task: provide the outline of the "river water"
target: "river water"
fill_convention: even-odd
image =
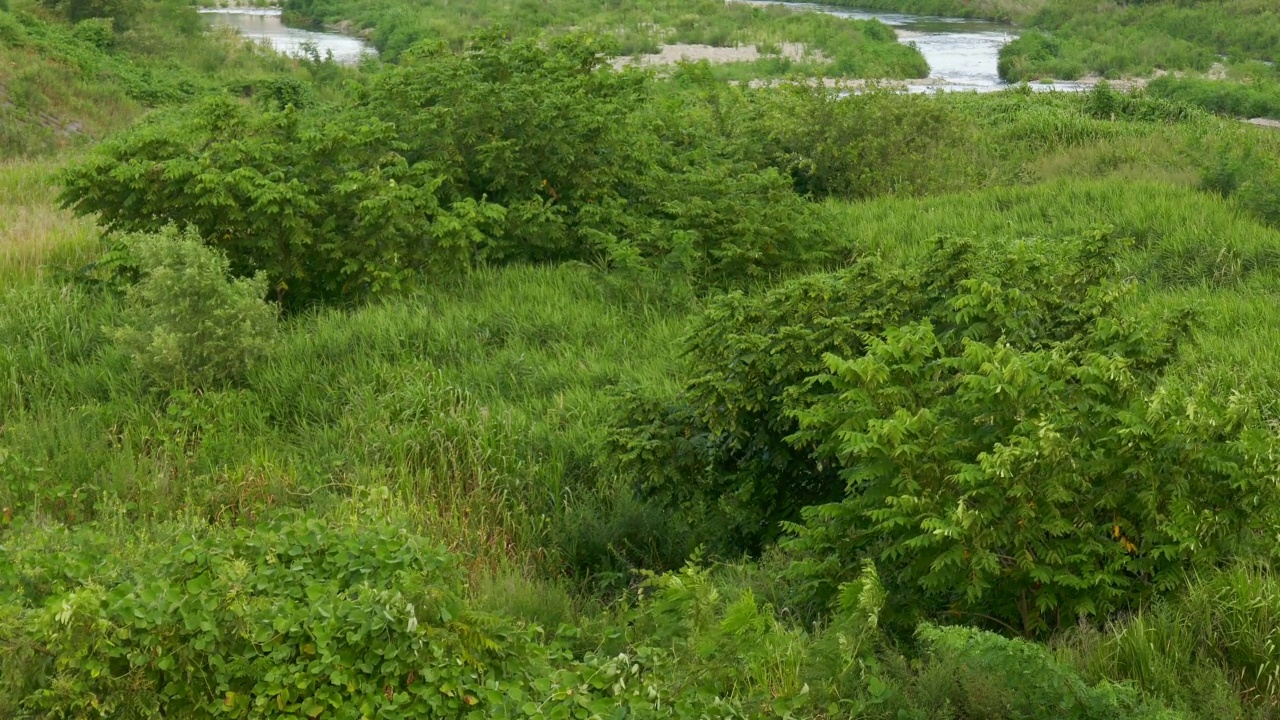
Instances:
[[[336,61],[347,64],[357,63],[362,57],[376,52],[361,39],[338,33],[313,31],[286,26],[281,20],[281,10],[272,8],[227,8],[201,10],[212,28],[233,28],[246,38],[255,41],[265,41],[278,51],[291,56],[303,56],[308,45],[313,45],[322,58],[331,53]]]
[[[1017,37],[1017,30],[1013,26],[987,21],[896,13],[803,2],[784,2],[773,0],[734,0],[756,5],[779,5],[801,11],[813,11],[851,19],[864,20],[877,19],[897,31],[900,41],[917,46],[930,68],[930,75],[924,82],[912,82],[909,87],[912,91],[957,90],[993,91],[1009,87],[999,77],[997,69],[999,49]],[[1077,91],[1089,87],[1087,82],[1060,82],[1032,84],[1032,89]]]
[[[1016,29],[1011,26],[993,22],[884,12],[803,2],[785,2],[774,0],[733,0],[758,5],[780,5],[800,11],[813,11],[846,18],[863,20],[876,19],[894,28],[901,42],[916,45],[930,66],[930,77],[923,81],[912,81],[907,87],[914,92],[966,90],[995,91],[1008,86],[998,77],[997,66],[999,49],[1017,37]],[[322,56],[330,52],[338,62],[352,63],[375,51],[361,39],[337,33],[319,32],[284,26],[278,9],[230,8],[204,11],[212,27],[229,27],[237,30],[247,38],[267,42],[281,52],[292,55],[302,55],[307,43],[312,43]],[[1032,84],[1036,90],[1080,90],[1088,87],[1088,83],[1074,82]]]

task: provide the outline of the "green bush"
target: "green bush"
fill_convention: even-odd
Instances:
[[[922,262],[897,270],[866,260],[841,273],[798,280],[757,298],[731,296],[712,305],[686,341],[692,379],[676,402],[633,401],[612,439],[616,463],[648,492],[689,506],[723,537],[752,549],[775,536],[780,521],[790,529],[795,573],[813,597],[829,597],[867,557],[880,561],[894,621],[912,625],[913,613],[948,614],[1032,634],[1075,623],[1078,615],[1096,618],[1173,588],[1190,562],[1226,555],[1247,532],[1268,522],[1275,498],[1268,481],[1273,442],[1244,397],[1216,402],[1161,383],[1185,336],[1185,317],[1162,320],[1126,314],[1129,290],[1108,283],[1121,245],[1099,234],[1083,240],[977,245],[972,241],[943,239]]]
[[[155,120],[104,146],[93,158],[66,172],[64,200],[80,213],[97,212],[112,229],[149,232],[166,223],[195,226],[207,241],[226,252],[236,274],[266,273],[281,300],[291,304],[362,296],[397,287],[422,271],[453,272],[473,263],[574,260],[692,272],[717,283],[781,272],[806,260],[821,235],[813,213],[779,172],[711,152],[714,148],[669,143],[647,123],[660,122],[678,128],[680,117],[648,114],[649,77],[608,68],[595,40],[578,36],[512,42],[492,31],[474,38],[463,53],[426,45],[370,78],[366,86],[338,105],[289,104],[284,110],[253,109],[223,97]]]
[[[935,318],[977,268],[989,268],[1044,306],[1044,317],[1061,319],[1058,327],[1046,326],[1045,333],[1070,333],[1069,319],[1079,313],[1071,304],[1084,299],[1079,289],[1069,297],[1056,297],[1056,286],[1038,286],[1043,271],[1016,276],[1012,267],[1039,267],[1024,254],[987,253],[968,240],[944,240],[925,261],[901,269],[867,256],[845,270],[792,280],[757,296],[736,292],[715,299],[695,321],[683,344],[690,380],[676,401],[633,393],[611,437],[606,456],[619,471],[637,479],[646,492],[694,507],[731,547],[755,549],[778,535],[781,521],[798,521],[801,509],[841,498],[844,487],[837,465],[819,459],[788,440],[800,428],[791,409],[808,391],[808,379],[824,372],[823,355],[857,356],[863,349],[866,336],[903,322]],[[1100,239],[1079,272],[1081,288],[1108,273],[1116,248]],[[1055,255],[1071,245],[1065,243],[1050,253]]]
[[[1057,269],[1034,282],[1066,301],[1054,312],[993,275],[979,274],[960,281],[940,317],[886,327],[866,337],[864,349],[847,358],[826,354],[827,373],[809,380],[814,396],[792,410],[802,429],[789,440],[841,469],[847,496],[840,502],[808,508],[789,545],[798,555],[797,573],[816,583],[838,582],[861,557],[880,558],[894,599],[905,606],[993,621],[1029,635],[1076,623],[1078,617],[1098,618],[1175,588],[1192,562],[1228,557],[1252,531],[1274,521],[1274,439],[1245,397],[1219,400],[1161,382],[1183,336],[1182,324],[1128,316],[1120,309],[1127,293]]]
[[[314,717],[326,712],[335,717],[455,717],[476,715],[519,661],[523,635],[498,622],[469,612],[459,597],[461,582],[457,566],[439,549],[389,527],[346,530],[310,520],[285,523],[257,530],[190,537],[154,553],[130,576],[102,586],[86,578],[49,603],[0,613],[4,636],[22,650],[19,672],[27,691],[20,707],[38,716],[80,716],[88,710],[101,717]]]
[[[73,35],[78,39],[103,50],[111,49],[115,42],[115,34],[112,21],[104,18],[89,18],[76,23],[73,29]]]
[[[130,354],[138,368],[161,388],[197,387],[206,388],[243,379],[251,364],[266,354],[276,330],[276,308],[263,301],[267,290],[266,278],[230,279],[228,262],[220,251],[207,247],[191,229],[181,234],[171,227],[157,235],[132,235],[122,240],[123,261],[139,274],[139,281],[127,290],[125,310],[114,336],[120,347]]]

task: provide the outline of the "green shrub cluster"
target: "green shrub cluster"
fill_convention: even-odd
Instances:
[[[1089,684],[1037,646],[969,629],[926,626],[919,629],[920,658],[912,664],[886,646],[876,627],[883,595],[871,570],[846,588],[840,612],[829,626],[811,633],[788,627],[749,592],[726,592],[709,571],[695,566],[646,579],[630,607],[609,621],[623,633],[596,634],[604,627],[563,628],[551,639],[542,630],[478,612],[463,599],[462,574],[455,558],[406,530],[386,523],[346,525],[297,518],[234,531],[179,527],[138,544],[106,567],[93,561],[104,537],[87,528],[76,533],[33,527],[21,538],[5,538],[13,562],[0,569],[0,709],[15,717],[90,716],[130,717],[545,718],[972,717],[1019,718],[1038,708],[1051,707],[1059,718],[1145,717],[1149,711],[1133,692],[1105,683]]]
[[[597,42],[582,36],[514,41],[490,32],[474,37],[464,53],[425,45],[372,77],[350,98],[336,105],[291,99],[253,108],[224,98],[149,121],[65,174],[65,201],[82,213],[97,212],[112,229],[149,232],[168,222],[195,226],[204,238],[227,253],[237,274],[267,273],[279,299],[292,303],[363,296],[399,286],[424,272],[450,272],[479,263],[583,261],[687,273],[720,286],[803,267],[818,258],[825,233],[801,195],[849,197],[927,190],[946,176],[953,124],[944,108],[883,93],[839,101],[824,90],[800,88],[784,93],[716,88],[712,79],[692,71],[688,91],[659,90],[651,76],[608,68]]]
[[[1273,523],[1273,438],[1246,398],[1220,402],[1163,382],[1185,333],[1185,318],[1155,319],[1125,311],[1127,291],[1110,283],[1118,244],[1100,234],[1084,241],[1030,242],[982,250],[963,240],[944,240],[918,265],[895,270],[866,259],[839,274],[802,279],[758,297],[732,296],[712,306],[689,336],[690,381],[676,403],[633,402],[613,439],[616,461],[650,493],[699,508],[722,538],[726,526],[756,543],[786,527],[796,574],[817,598],[829,597],[865,559],[879,562],[896,610],[993,622],[1031,635],[1106,615],[1175,588],[1190,562],[1229,556],[1254,531]]]

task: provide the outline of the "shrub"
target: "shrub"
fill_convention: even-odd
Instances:
[[[676,402],[634,402],[612,437],[614,460],[650,493],[699,508],[719,533],[754,549],[773,537],[780,522],[790,529],[795,573],[812,597],[828,597],[868,558],[876,558],[891,596],[889,616],[912,625],[912,613],[957,615],[1031,634],[1101,616],[1173,587],[1191,562],[1221,556],[1271,516],[1272,436],[1260,425],[1246,397],[1214,401],[1162,382],[1188,331],[1184,314],[1164,319],[1125,313],[1131,289],[1108,283],[1120,244],[1100,234],[1080,240],[980,246],[969,240],[943,239],[923,262],[897,270],[866,260],[843,272],[796,281],[754,299],[735,294],[712,305],[686,342],[692,379]]]
[[[21,707],[40,716],[80,715],[87,706],[102,717],[314,717],[325,712],[337,717],[461,717],[496,691],[485,685],[520,667],[521,633],[468,610],[460,598],[461,578],[457,567],[443,551],[387,526],[356,530],[331,527],[317,520],[298,520],[257,529],[184,538],[145,561],[132,576],[103,586],[90,581],[74,586],[48,605],[0,615],[6,633],[31,653],[22,667],[27,692]]]
[[[797,521],[802,508],[839,499],[844,491],[837,467],[787,440],[799,427],[789,408],[807,393],[807,379],[823,372],[822,356],[827,353],[853,357],[861,352],[866,335],[911,319],[933,318],[979,268],[992,268],[1041,307],[1044,318],[1057,318],[1059,325],[1042,328],[1049,338],[1068,330],[1077,312],[1071,303],[1084,300],[1081,289],[1109,272],[1117,247],[1100,237],[1084,245],[1029,243],[1019,252],[991,252],[966,239],[940,240],[929,259],[908,268],[892,267],[873,258],[864,258],[845,270],[799,278],[755,297],[737,292],[715,299],[695,321],[683,344],[690,379],[676,400],[631,395],[612,434],[606,458],[621,472],[636,478],[645,492],[701,507],[717,534],[737,548],[756,549],[778,535],[780,521]],[[1040,287],[1029,278],[1044,278],[1051,258],[1078,258],[1074,290],[1058,283]],[[1043,249],[1045,257],[1037,260],[1028,254],[1033,247]]]
[[[157,235],[135,235],[124,238],[121,250],[138,272],[140,280],[127,290],[127,304],[114,338],[130,354],[141,371],[162,388],[207,387],[241,380],[251,364],[265,354],[275,333],[276,309],[262,300],[267,290],[266,278],[260,275],[252,279],[229,279],[227,261],[220,251],[207,247],[192,230],[180,233],[171,227]]]
[[[74,37],[102,50],[110,49],[115,44],[115,35],[112,21],[102,18],[89,18],[76,23],[73,30]]]
[[[888,327],[869,336],[862,352],[847,359],[827,354],[827,373],[808,381],[824,393],[793,410],[802,428],[790,441],[840,468],[846,495],[842,501],[808,508],[789,545],[800,557],[795,572],[817,584],[838,582],[863,557],[878,557],[896,603],[992,621],[1030,635],[1110,613],[1176,587],[1191,563],[1228,556],[1250,532],[1272,520],[1275,441],[1246,398],[1215,399],[1161,383],[1183,333],[1183,323],[1129,317],[1118,311],[1126,291],[1103,285],[1067,307],[1073,329],[1045,327],[1034,304],[995,278],[964,280],[940,317]]]
[[[65,174],[64,201],[81,213],[96,212],[113,229],[150,232],[167,223],[195,226],[207,241],[226,252],[237,275],[265,272],[282,301],[292,304],[363,296],[396,287],[422,271],[453,272],[471,263],[585,261],[689,271],[723,281],[779,272],[804,262],[822,228],[782,174],[700,148],[667,143],[645,123],[660,122],[678,128],[680,117],[644,115],[650,81],[643,74],[613,72],[593,39],[577,36],[511,41],[492,31],[475,37],[462,53],[424,45],[370,79],[366,86],[338,105],[296,104],[294,88],[279,86],[275,104],[285,109],[253,109],[224,97],[157,119],[105,146],[96,156]]]

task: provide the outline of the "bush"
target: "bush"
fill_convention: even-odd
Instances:
[[[618,464],[652,494],[697,506],[719,533],[756,548],[784,524],[790,531],[795,573],[812,597],[829,597],[867,558],[877,559],[892,600],[887,612],[897,623],[914,624],[913,613],[954,615],[1033,634],[1107,614],[1173,588],[1191,562],[1224,556],[1252,529],[1268,523],[1273,502],[1268,455],[1275,443],[1243,397],[1213,401],[1162,382],[1186,335],[1187,317],[1152,318],[1124,313],[1131,290],[1108,283],[1120,244],[1100,235],[1078,240],[978,247],[973,241],[945,239],[917,266],[888,270],[869,260],[841,273],[797,281],[757,298],[732,296],[713,305],[687,340],[692,379],[674,404],[634,402],[611,440]]]
[[[47,605],[0,612],[1,633],[25,652],[19,667],[26,692],[20,707],[39,716],[80,716],[88,706],[100,717],[242,717],[291,718],[331,713],[336,717],[461,717],[494,692],[485,683],[505,678],[517,662],[524,639],[512,628],[468,611],[460,597],[461,575],[445,552],[387,526],[355,530],[331,527],[316,520],[298,520],[257,529],[184,538],[146,559],[133,575],[104,586],[86,580]]]
[[[73,30],[74,37],[102,50],[110,49],[115,44],[115,35],[112,21],[104,18],[90,18],[76,23]]]
[[[842,271],[799,278],[755,297],[737,292],[715,299],[695,321],[684,342],[690,380],[676,400],[631,395],[612,435],[606,457],[619,471],[637,479],[645,492],[700,508],[717,535],[737,549],[756,549],[778,536],[781,521],[799,521],[801,508],[840,499],[844,489],[837,467],[787,440],[800,428],[790,408],[807,392],[807,379],[824,372],[823,355],[855,356],[862,351],[865,336],[909,319],[933,318],[976,269],[996,267],[1012,283],[1044,306],[1044,317],[1059,318],[1063,326],[1047,332],[1062,332],[1073,315],[1070,298],[1054,298],[1054,288],[1036,286],[1025,274],[1018,278],[1010,267],[1038,267],[1025,253],[1005,255],[986,252],[972,241],[949,239],[936,244],[932,258],[907,269],[894,267],[867,257]],[[1099,239],[1079,271],[1079,283],[1087,285],[1107,273],[1116,248]],[[1061,259],[1071,243],[1045,252]],[[1071,297],[1082,301],[1079,289]]]
[[[124,239],[120,251],[139,274],[139,281],[127,290],[127,304],[114,338],[151,380],[163,388],[195,387],[205,388],[241,380],[251,364],[266,354],[276,329],[276,309],[263,300],[267,287],[266,278],[260,275],[252,279],[229,279],[227,261],[220,251],[207,247],[191,229],[181,234],[171,227],[157,235],[133,235]]]
[[[77,23],[87,19],[100,18],[111,20],[118,29],[128,25],[142,9],[141,0],[41,0],[43,5],[57,12],[70,22]]]
[[[786,176],[706,149],[664,142],[648,122],[679,127],[680,117],[647,115],[648,76],[612,71],[594,40],[578,36],[512,41],[492,32],[475,37],[461,54],[436,46],[422,46],[371,78],[366,86],[337,106],[294,102],[295,87],[275,87],[275,104],[285,109],[254,109],[224,98],[157,119],[105,146],[95,157],[66,173],[64,200],[80,213],[97,212],[112,229],[150,232],[167,223],[195,226],[210,243],[226,251],[236,274],[266,273],[281,300],[289,304],[360,297],[400,286],[423,271],[450,273],[473,263],[583,261],[687,271],[722,282],[784,271],[804,261],[821,232],[812,210],[791,191]]]

